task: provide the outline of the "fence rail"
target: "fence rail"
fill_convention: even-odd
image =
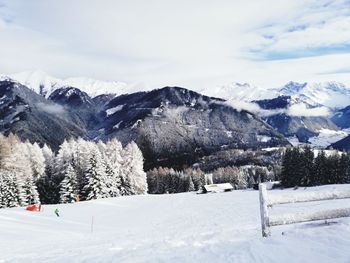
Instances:
[[[334,209],[312,212],[307,212],[291,214],[287,214],[277,215],[273,217],[269,216],[269,208],[273,205],[304,202],[320,201],[350,198],[350,191],[335,191],[313,192],[297,194],[293,195],[275,196],[273,198],[269,198],[267,194],[266,185],[263,183],[259,184],[259,188],[260,210],[261,218],[262,236],[265,237],[269,236],[271,234],[270,227],[274,226],[298,223],[320,220],[324,220],[345,217],[350,217],[350,208]]]

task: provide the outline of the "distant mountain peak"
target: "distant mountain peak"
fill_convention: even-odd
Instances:
[[[0,76],[0,80],[6,79],[10,78],[26,86],[44,97],[48,98],[52,92],[63,87],[74,87],[79,89],[87,93],[90,97],[95,97],[102,94],[113,94],[118,95],[129,92],[129,88],[127,84],[122,82],[114,81],[106,81],[96,80],[91,78],[79,77],[75,77],[63,79],[56,78],[51,76],[45,72],[40,70],[33,71],[26,71],[14,74],[4,75]]]
[[[290,81],[284,86],[280,89],[280,92],[285,95],[289,95],[296,92],[300,92],[302,89],[306,87],[307,83],[308,82],[303,83],[293,82],[295,81]]]

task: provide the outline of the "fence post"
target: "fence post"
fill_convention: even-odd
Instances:
[[[269,222],[268,210],[267,203],[267,193],[266,186],[264,183],[260,183],[259,185],[259,189],[260,207],[261,223],[262,231],[262,235],[263,237],[267,237],[270,235]]]

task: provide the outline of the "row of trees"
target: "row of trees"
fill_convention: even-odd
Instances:
[[[350,183],[350,155],[347,153],[334,152],[334,154],[326,155],[325,151],[320,151],[315,157],[314,151],[309,147],[300,148],[296,147],[287,149],[283,158],[282,165],[281,182],[284,187],[305,186],[312,186],[328,184],[337,184]]]
[[[193,169],[189,168],[183,171],[177,171],[171,168],[167,168],[159,167],[160,168],[155,168],[147,172],[148,191],[152,194],[178,193],[183,192],[198,191],[202,186],[206,184],[211,183],[211,179],[206,176],[200,169]]]
[[[89,200],[99,198],[114,197],[122,195],[145,194],[147,190],[146,174],[143,170],[143,156],[137,145],[133,141],[124,147],[115,139],[105,143],[86,141],[82,139],[64,141],[56,155],[45,145],[41,149],[36,143],[22,142],[13,134],[8,137],[0,136],[0,207],[9,207],[20,206],[32,203],[69,203],[78,200]]]
[[[235,189],[241,189],[252,188],[255,183],[275,179],[275,171],[266,167],[250,165],[238,167],[232,166],[223,167],[214,170],[210,173],[206,174],[198,168],[194,169],[189,168],[183,171],[177,171],[171,168],[162,167],[156,168],[147,172],[147,180],[149,193],[154,194],[175,193],[197,191],[207,184],[218,183],[231,183]]]

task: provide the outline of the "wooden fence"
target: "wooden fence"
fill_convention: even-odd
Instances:
[[[261,183],[259,186],[260,210],[262,231],[262,236],[266,237],[270,235],[270,227],[275,226],[320,220],[324,220],[345,217],[350,217],[350,208],[330,209],[321,211],[290,214],[285,214],[273,216],[274,217],[269,216],[269,209],[274,205],[286,204],[291,203],[306,202],[330,200],[350,198],[350,190],[344,191],[323,191],[299,193],[281,196],[275,195],[271,198],[268,197],[265,183]]]

